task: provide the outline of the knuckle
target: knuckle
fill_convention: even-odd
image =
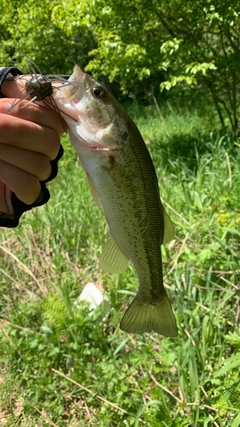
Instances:
[[[26,184],[25,189],[25,193],[29,195],[30,195],[34,192],[36,188],[39,184],[39,180],[36,176],[32,175],[28,175],[27,183]]]
[[[0,125],[0,129],[1,141],[5,143],[7,143],[9,138],[8,137],[13,127],[14,122],[14,118],[5,114],[1,114]]]
[[[18,197],[23,201],[23,202],[27,204],[31,204],[34,203],[38,196],[38,194],[40,191],[40,186],[38,178],[32,175],[28,175],[28,178],[26,183],[24,187],[24,193]]]
[[[40,180],[44,180],[48,178],[51,172],[51,168],[49,160],[49,158],[44,155],[38,155],[37,166],[36,164],[37,171],[37,175]]]
[[[49,147],[48,145],[49,151],[49,158],[50,160],[54,160],[56,158],[60,148],[60,138],[57,132],[52,130],[51,135],[49,142]]]

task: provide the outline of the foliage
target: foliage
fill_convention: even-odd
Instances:
[[[174,97],[169,93],[166,100],[144,108],[136,104],[126,105],[142,132],[154,160],[165,205],[176,227],[176,238],[167,246],[162,248],[165,276],[164,281],[172,301],[179,328],[179,338],[171,340],[152,334],[141,336],[128,335],[119,330],[120,319],[138,285],[134,270],[130,267],[123,276],[104,275],[97,266],[106,228],[102,212],[93,204],[85,178],[67,138],[63,139],[66,154],[61,162],[58,178],[50,184],[51,198],[46,206],[25,214],[17,230],[1,230],[0,235],[0,317],[0,419],[3,426],[63,426],[181,427],[198,426],[239,427],[240,396],[239,269],[240,236],[239,231],[240,145],[236,135],[239,110],[239,12],[234,2],[228,0],[213,3],[207,0],[196,2],[174,0],[168,1],[71,0],[60,2],[53,0],[3,1],[0,19],[1,63],[22,62],[24,56],[34,61],[44,73],[70,73],[76,62],[98,77],[112,82],[126,94],[150,104],[161,88],[167,90],[174,88]],[[90,280],[103,285],[111,303],[111,312],[103,320],[99,309],[90,316],[87,306],[76,307],[75,302],[83,286]],[[235,134],[233,138],[221,130],[230,126]],[[211,95],[216,111],[210,105],[207,90]],[[34,67],[29,60],[26,70]]]
[[[240,207],[239,202],[240,170],[238,146],[227,138],[210,132],[213,120],[208,111],[178,112],[169,104],[161,107],[161,117],[155,108],[132,108],[131,112],[147,142],[155,163],[163,200],[176,228],[176,238],[167,246],[162,248],[165,276],[164,281],[172,301],[179,328],[179,336],[175,339],[162,338],[156,334],[128,335],[119,330],[119,321],[138,285],[134,270],[130,267],[124,275],[106,275],[96,267],[104,239],[105,221],[101,211],[93,204],[84,174],[66,137],[63,140],[65,155],[60,163],[59,176],[50,184],[51,198],[46,206],[25,214],[16,230],[1,230],[0,245],[1,298],[0,377],[0,417],[3,426],[81,426],[163,427],[202,426],[239,427],[240,364],[239,311],[239,253],[240,249],[239,220]],[[111,301],[111,310],[107,318],[101,319],[99,309],[90,316],[86,306],[76,307],[75,302],[84,284],[90,280],[103,285]],[[175,139],[184,143],[180,146],[174,144]],[[201,149],[201,157],[197,149],[198,145]]]
[[[84,22],[91,27],[98,46],[89,53],[93,58],[86,68],[97,76],[105,75],[111,80],[118,79],[123,90],[129,89],[134,90],[137,97],[141,91],[141,82],[145,79],[151,83],[150,76],[160,83],[165,74],[165,81],[161,83],[161,88],[169,89],[182,82],[191,85],[196,85],[209,91],[223,128],[225,127],[225,117],[229,122],[234,133],[238,129],[239,99],[238,91],[240,79],[239,66],[239,35],[240,29],[239,18],[240,14],[239,9],[235,3],[229,0],[213,4],[208,0],[196,2],[173,0],[167,2],[154,0],[150,1],[137,1],[102,0],[95,2],[81,2],[81,9],[85,11]],[[70,0],[67,5],[61,5],[62,14],[58,15],[59,20],[65,18],[68,22],[67,29],[71,33],[71,22],[76,23],[75,11],[78,1]],[[149,89],[143,83],[143,87],[146,93]]]
[[[46,0],[40,1],[31,0],[27,2],[13,0],[10,4],[7,0],[3,0],[2,11],[0,19],[0,29],[1,42],[0,59],[2,64],[12,62],[19,64],[23,61],[25,68],[23,71],[28,72],[34,67],[28,62],[26,66],[26,58],[30,61],[34,61],[44,74],[70,74],[74,65],[78,62],[84,66],[87,61],[88,51],[95,46],[90,30],[83,23],[79,23],[75,31],[73,22],[71,36],[59,26],[55,24],[55,20],[54,16],[57,14],[58,2]]]
[[[237,64],[239,60],[239,34],[240,28],[239,21],[240,11],[232,1],[227,1],[213,4],[208,1],[202,1],[190,6],[189,1],[184,2],[183,7],[181,11],[182,17],[177,14],[177,1],[173,1],[173,9],[169,13],[165,10],[161,10],[160,17],[162,23],[167,33],[171,36],[171,40],[164,43],[161,47],[161,51],[164,55],[165,59],[166,69],[170,69],[175,75],[162,84],[162,88],[169,88],[175,85],[179,82],[184,81],[189,84],[200,84],[209,90],[223,128],[225,127],[224,116],[229,120],[233,132],[237,132],[238,126],[239,103],[238,96],[238,89],[240,76],[237,68]]]
[[[61,2],[45,0],[40,2],[35,0],[24,2],[3,0],[2,12],[0,20],[1,51],[0,56],[2,62],[9,60],[21,61],[25,54],[41,68],[43,73],[71,73],[74,63],[78,63],[97,78],[102,78],[106,84],[113,81],[112,88],[121,96],[118,89],[119,85],[123,93],[149,103],[153,95],[158,97],[160,89],[165,91],[182,84],[181,93],[186,101],[194,93],[196,97],[203,97],[210,99],[217,113],[223,129],[230,127],[235,135],[238,130],[240,73],[239,68],[240,55],[239,42],[240,38],[239,9],[234,1],[228,0],[213,3],[209,0],[202,0],[197,2],[173,0],[168,1],[148,0],[120,0],[70,0]]]

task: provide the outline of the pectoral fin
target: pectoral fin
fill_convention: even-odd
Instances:
[[[104,246],[103,251],[100,260],[99,265],[105,272],[121,274],[122,273],[127,269],[129,260],[128,259],[122,252],[119,248],[115,241],[113,239],[111,235],[110,234]]]
[[[164,229],[163,241],[162,244],[165,244],[169,242],[174,238],[175,232],[173,224],[170,218],[165,210],[163,206],[162,207],[163,211]]]

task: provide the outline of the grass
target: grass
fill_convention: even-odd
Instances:
[[[106,224],[102,213],[93,203],[84,174],[68,139],[64,137],[65,156],[61,162],[58,178],[50,185],[51,199],[46,206],[25,214],[16,230],[1,229],[0,238],[0,270],[1,274],[0,295],[0,426],[62,426],[183,427],[211,426],[222,427],[240,427],[240,356],[239,301],[240,203],[239,198],[240,178],[239,147],[228,135],[212,134],[210,114],[199,116],[198,111],[186,112],[177,111],[167,104],[159,113],[155,106],[142,109],[135,107],[130,110],[147,143],[155,163],[165,206],[175,225],[177,237],[163,249],[164,281],[172,301],[179,329],[178,339],[168,339],[153,333],[142,336],[125,334],[119,328],[120,317],[138,286],[134,270],[131,266],[124,275],[105,275],[97,266],[106,232]],[[90,280],[102,284],[111,302],[111,310],[108,317],[102,320],[100,308],[90,317],[87,307],[76,308],[75,302],[84,284]]]

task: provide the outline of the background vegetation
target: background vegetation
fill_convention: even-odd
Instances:
[[[239,8],[234,1],[213,2],[209,1],[105,1],[8,1],[3,0],[0,20],[1,64],[22,63],[24,55],[37,63],[43,73],[71,73],[73,64],[77,63],[106,83],[119,98],[139,126],[155,163],[163,200],[176,228],[176,238],[163,249],[165,283],[172,301],[179,328],[179,338],[170,339],[151,334],[142,336],[128,335],[119,330],[119,321],[138,285],[134,270],[130,267],[124,275],[107,275],[97,268],[106,229],[106,224],[101,211],[94,205],[82,170],[67,136],[63,138],[65,153],[57,179],[50,184],[51,198],[47,206],[26,214],[16,230],[1,230],[0,235],[0,426],[124,426],[168,426],[194,426],[238,427],[240,423],[240,358],[239,301],[240,203],[239,199],[240,175],[238,126],[239,108]],[[110,314],[102,320],[100,308],[90,316],[86,306],[77,307],[75,302],[84,284],[90,280],[103,286],[111,302]]]
[[[226,0],[219,2],[208,0],[200,0],[194,3],[190,0],[140,0],[123,1],[119,0],[71,0],[62,2],[45,0],[11,1],[3,0],[2,13],[0,20],[1,50],[0,61],[21,61],[23,54],[35,61],[45,74],[52,70],[56,73],[71,73],[73,64],[78,63],[96,76],[119,85],[123,92],[140,100],[148,101],[154,95],[159,94],[159,84],[163,90],[167,90],[179,84],[187,85],[199,97],[199,91],[211,102],[216,111],[222,127],[230,126],[235,134],[238,130],[239,89],[240,79],[239,63],[240,59],[239,38],[240,26],[238,1]]]

